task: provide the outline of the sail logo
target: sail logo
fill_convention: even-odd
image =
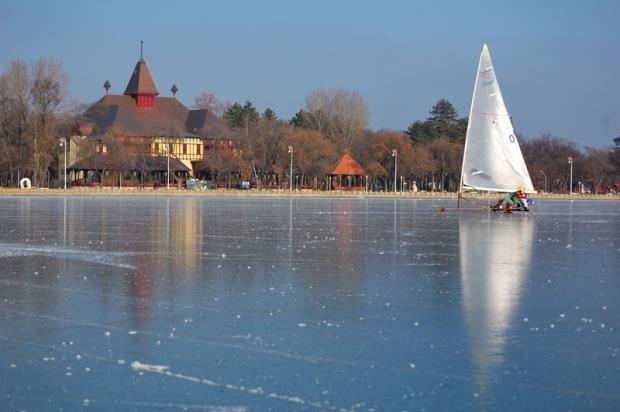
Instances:
[[[481,72],[479,78],[482,82],[483,86],[488,86],[492,85],[495,81],[495,77],[484,72]]]
[[[510,134],[508,137],[508,139],[511,143],[515,143],[516,142],[516,138],[514,134]]]

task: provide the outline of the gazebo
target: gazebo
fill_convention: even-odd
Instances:
[[[328,190],[362,191],[364,191],[366,187],[366,180],[365,171],[357,161],[353,159],[349,153],[345,153],[335,164],[327,175],[328,181]]]

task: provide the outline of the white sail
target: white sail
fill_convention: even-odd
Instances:
[[[512,191],[519,187],[523,187],[527,192],[535,192],[526,166],[503,99],[495,73],[488,48],[486,44],[482,48],[474,89],[469,117],[463,160],[461,183],[460,190],[469,189],[504,192]]]

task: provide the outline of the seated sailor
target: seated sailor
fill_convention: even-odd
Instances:
[[[497,203],[491,207],[494,211],[501,210],[508,212],[514,209],[529,211],[529,206],[530,202],[524,188],[520,187],[513,192],[508,193],[505,197],[499,199]]]

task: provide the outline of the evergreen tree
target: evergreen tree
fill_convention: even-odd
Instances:
[[[416,121],[409,126],[405,133],[410,136],[414,143],[426,143],[434,139],[437,135],[436,131],[431,122],[427,120],[425,121]]]
[[[259,114],[256,109],[250,101],[246,101],[243,107],[243,115],[246,116],[249,121],[254,122],[258,121],[259,117]]]
[[[262,119],[265,120],[277,120],[277,117],[275,113],[272,109],[268,107],[265,110],[262,114]]]
[[[434,123],[439,123],[443,122],[447,123],[451,123],[456,121],[458,117],[458,113],[454,107],[451,102],[446,99],[440,99],[433,107],[430,112],[431,116],[427,119]]]
[[[306,114],[303,109],[301,109],[290,119],[289,124],[295,127],[302,128],[306,128],[307,126],[305,118]]]
[[[245,133],[246,139],[250,134],[250,130],[255,128],[258,122],[260,116],[258,112],[255,108],[250,101],[246,101],[243,107],[243,112],[242,116],[243,122],[243,126]]]
[[[431,115],[427,120],[431,123],[439,135],[444,135],[452,137],[451,135],[454,127],[457,123],[458,119],[458,113],[452,104],[446,99],[440,99],[433,107],[430,113]]]
[[[416,121],[409,126],[405,133],[410,136],[414,143],[427,143],[436,139],[442,136],[446,136],[453,140],[460,140],[465,138],[468,122],[468,118],[458,118],[458,113],[452,104],[447,99],[440,99],[433,107],[429,114],[431,115],[424,121]]]
[[[244,108],[239,103],[235,103],[227,109],[226,109],[223,115],[223,119],[224,119],[230,128],[237,129],[243,127],[243,118]]]
[[[242,106],[236,102],[225,111],[223,117],[230,128],[237,129],[245,129],[247,134],[250,128],[251,128],[258,122],[259,114],[250,101],[248,101]]]

